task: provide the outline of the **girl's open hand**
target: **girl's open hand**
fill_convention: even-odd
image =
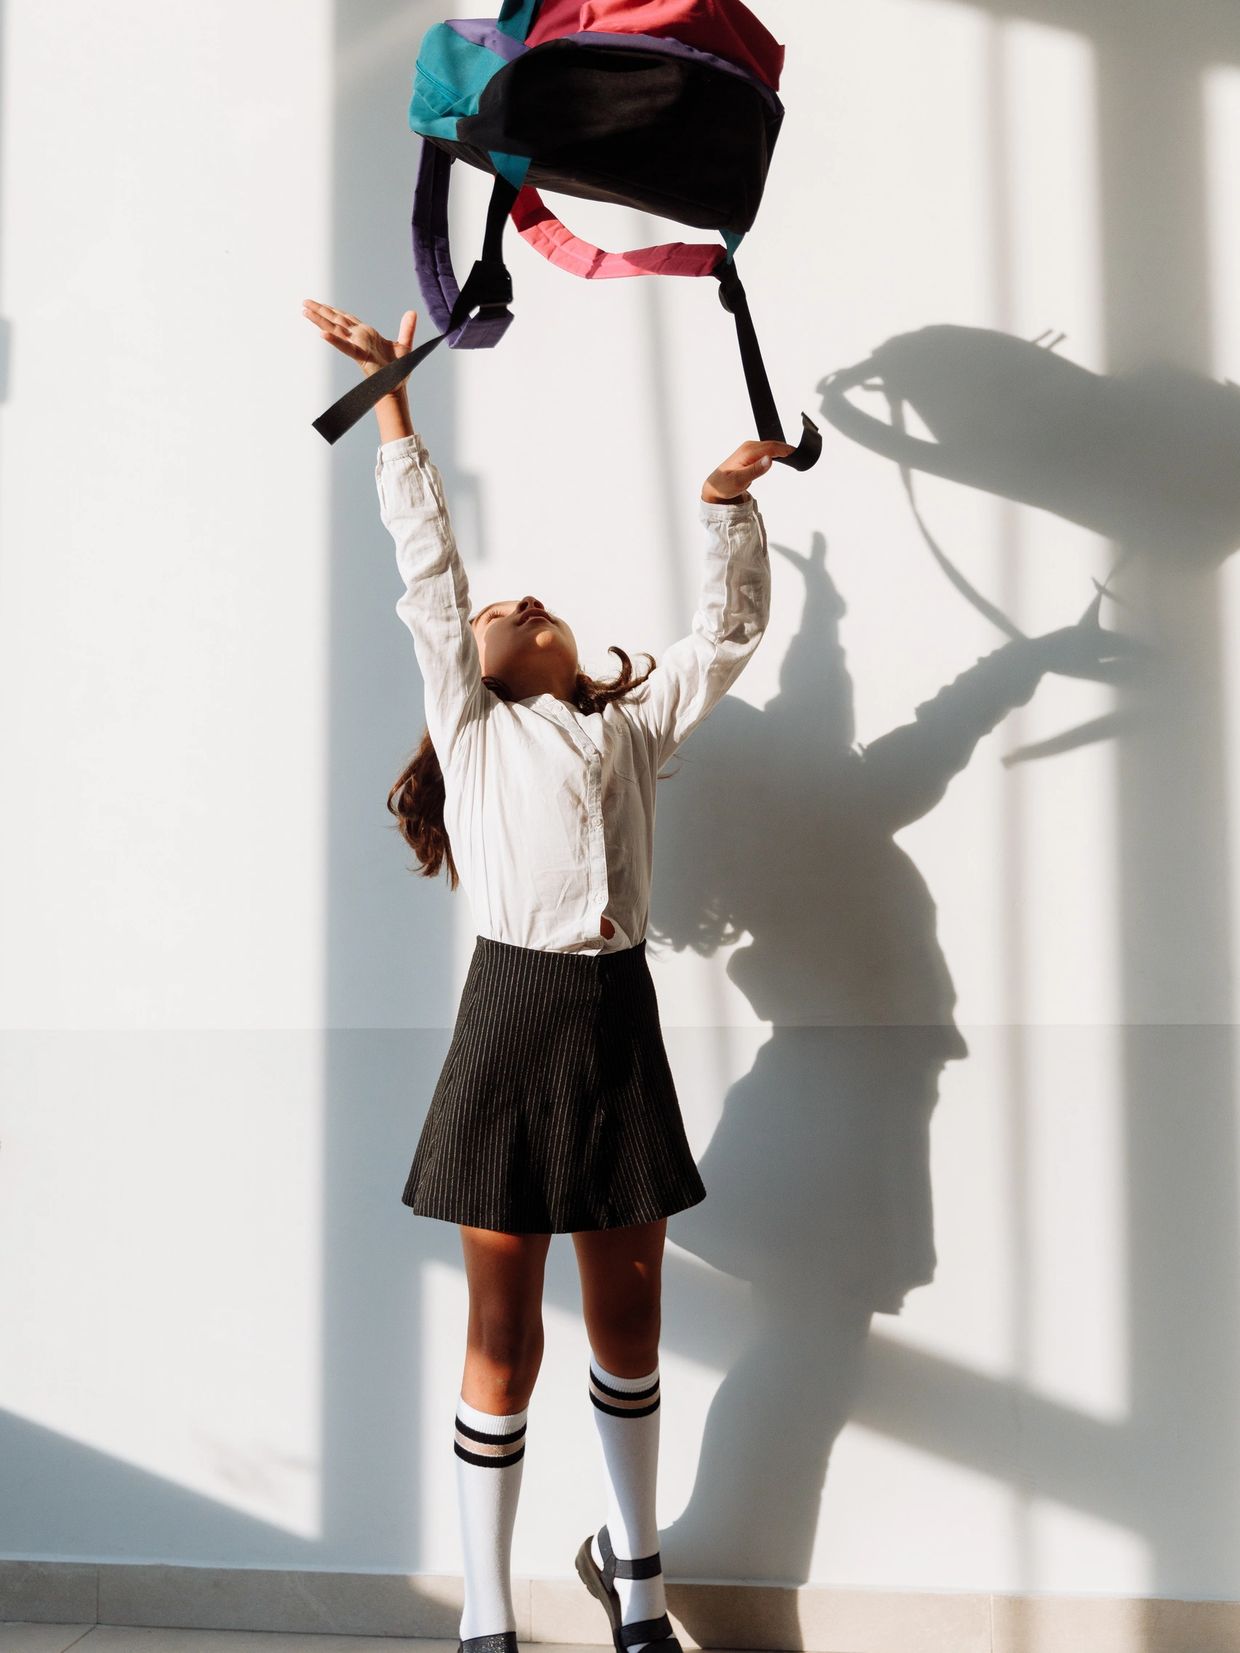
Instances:
[[[389,339],[355,317],[313,300],[305,300],[303,304],[303,315],[319,329],[322,337],[334,347],[359,364],[364,375],[368,377],[411,350],[417,317],[414,311],[404,312],[396,339]]]
[[[745,442],[709,476],[703,484],[701,498],[707,504],[732,503],[747,496],[749,485],[767,472],[774,458],[788,455],[796,451],[793,446],[781,442],[752,440]]]

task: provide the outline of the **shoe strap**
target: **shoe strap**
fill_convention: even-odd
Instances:
[[[667,1615],[663,1614],[655,1618],[620,1626],[618,1633],[619,1641],[625,1649],[638,1644],[652,1643],[658,1645],[672,1642],[679,1648],[671,1623]]]
[[[659,1575],[662,1571],[660,1551],[643,1558],[627,1559],[617,1558],[605,1525],[598,1533],[599,1552],[603,1559],[603,1574],[608,1587],[617,1577],[629,1580],[647,1579]]]

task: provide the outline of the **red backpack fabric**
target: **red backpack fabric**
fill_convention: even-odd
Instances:
[[[545,0],[526,41],[530,47],[580,33],[629,34],[673,39],[741,66],[777,91],[784,62],[784,48],[740,0]]]

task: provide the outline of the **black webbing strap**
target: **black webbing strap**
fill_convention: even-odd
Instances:
[[[385,395],[396,389],[445,339],[466,321],[473,311],[509,314],[512,297],[511,279],[502,259],[502,240],[507,218],[519,190],[504,178],[497,175],[489,206],[482,254],[463,286],[445,331],[356,384],[313,422],[314,428],[330,443],[334,443]]]
[[[613,1578],[618,1577],[630,1580],[646,1579],[659,1575],[662,1571],[660,1551],[646,1557],[625,1560],[617,1557],[610,1539],[608,1528],[604,1526],[598,1534],[599,1549],[604,1563],[603,1571],[605,1582],[610,1586]]]
[[[628,1560],[617,1558],[615,1564],[615,1576],[627,1580],[642,1580],[660,1575],[662,1571],[661,1554],[657,1552],[650,1556]]]
[[[720,282],[720,302],[734,317],[744,374],[759,438],[765,441],[786,441],[777,410],[746,296],[733,260],[724,260],[714,272]],[[820,457],[822,441],[818,426],[803,412],[803,428],[800,442],[793,453],[776,460],[798,471],[809,470]]]
[[[626,1648],[642,1644],[657,1644],[676,1640],[671,1622],[667,1615],[663,1614],[656,1618],[621,1625],[617,1633],[620,1643]]]

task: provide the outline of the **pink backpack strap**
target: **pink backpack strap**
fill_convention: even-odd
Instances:
[[[573,235],[544,202],[537,190],[527,185],[521,189],[511,210],[511,218],[523,239],[559,269],[586,279],[609,279],[651,274],[693,277],[713,275],[727,254],[723,245],[674,242],[617,253],[609,253]]]

